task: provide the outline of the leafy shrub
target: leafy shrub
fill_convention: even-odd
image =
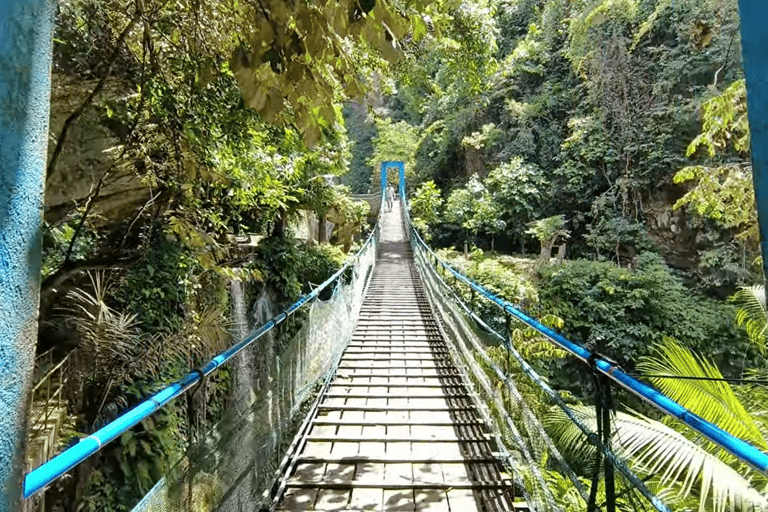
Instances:
[[[454,251],[446,250],[438,250],[438,256],[456,269],[488,290],[498,296],[525,309],[538,302],[538,297],[535,287],[528,277],[527,268],[495,257],[486,257],[480,249],[475,249],[472,253],[470,260],[464,258]],[[447,280],[462,297],[464,301],[487,323],[499,332],[504,333],[506,329],[506,318],[503,311],[494,304],[472,293],[466,285],[456,282],[448,276]]]
[[[566,321],[561,332],[574,341],[582,343],[615,359],[625,368],[631,371],[639,357],[649,355],[652,344],[661,342],[665,336],[674,337],[685,345],[721,362],[733,371],[738,362],[735,356],[741,352],[746,343],[743,333],[738,332],[733,324],[734,311],[732,306],[705,298],[686,290],[679,279],[672,275],[659,255],[651,253],[641,253],[635,271],[619,267],[612,263],[580,260],[541,269],[543,280],[539,286],[540,310],[559,316]]]
[[[414,220],[419,219],[427,226],[436,223],[440,216],[440,211],[443,204],[443,201],[440,195],[440,190],[432,180],[421,184],[410,201],[412,215]]]
[[[310,285],[318,285],[324,281],[340,268],[346,258],[341,248],[330,244],[308,245],[289,237],[273,237],[262,240],[250,269],[256,270],[263,276],[264,282],[278,292],[285,301],[293,302],[310,289]]]
[[[130,312],[137,315],[137,320],[145,332],[175,332],[181,328],[185,315],[185,308],[194,290],[200,285],[196,284],[195,271],[198,265],[196,257],[178,243],[161,238],[154,242],[145,257],[129,269],[123,285],[118,293],[118,298]]]

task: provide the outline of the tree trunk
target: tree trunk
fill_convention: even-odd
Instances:
[[[540,259],[543,262],[548,262],[551,257],[552,249],[554,245],[556,238],[551,239],[546,241],[547,242],[542,242],[541,246]]]
[[[287,224],[288,215],[287,211],[281,211],[279,217],[275,222],[273,228],[272,236],[278,238],[284,238]]]
[[[318,215],[318,243],[328,242],[326,235],[327,227],[327,220],[324,215]]]
[[[558,250],[556,262],[558,263],[562,263],[564,259],[566,251],[566,244],[564,243],[558,247]]]

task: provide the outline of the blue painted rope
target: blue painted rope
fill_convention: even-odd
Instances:
[[[370,244],[374,243],[378,230],[378,225],[371,233],[363,246],[344,266],[319,286],[233,346],[212,359],[200,369],[188,373],[185,377],[161,390],[116,419],[26,475],[24,482],[23,497],[28,498],[98,451],[104,446],[164,406],[172,400],[183,394],[204,377],[212,373],[231,358],[288,318],[292,314],[334,282],[349,268],[355,263]]]
[[[630,376],[616,366],[578,344],[570,341],[558,333],[524,314],[510,303],[500,298],[465,276],[443,261],[426,245],[416,230],[412,229],[414,239],[446,269],[485,298],[495,304],[527,325],[535,329],[561,348],[575,356],[585,363],[594,362],[598,370],[619,385],[665,413],[678,419],[708,439],[757,470],[768,475],[768,454],[764,453],[744,440],[737,438],[688,410],[660,392]]]

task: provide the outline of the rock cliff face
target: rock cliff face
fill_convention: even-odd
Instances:
[[[673,209],[673,205],[686,191],[685,187],[674,185],[667,185],[659,188],[652,201],[645,205],[646,227],[649,237],[660,248],[667,265],[681,272],[695,283],[720,298],[726,298],[734,292],[739,282],[739,276],[749,272],[749,259],[744,255],[741,262],[712,259],[712,254],[733,247],[734,232],[717,228],[698,217],[694,218],[687,214],[685,208]]]
[[[136,213],[150,198],[150,190],[136,174],[134,165],[113,165],[122,148],[122,139],[126,134],[126,128],[100,115],[97,108],[88,108],[70,128],[60,156],[52,173],[47,177],[45,197],[46,221],[53,224],[66,220],[72,213],[74,204],[83,202],[96,188],[99,181],[103,179],[103,183],[97,195],[91,219],[97,225],[105,225],[134,217]],[[51,154],[67,117],[76,110],[94,86],[94,82],[83,82],[62,74],[54,73],[52,80],[49,155]],[[117,97],[128,93],[106,87],[100,97]]]
[[[645,205],[646,226],[650,239],[661,248],[663,256],[670,267],[685,271],[695,271],[698,265],[699,253],[706,248],[697,242],[697,233],[690,228],[687,215],[684,208],[674,210],[672,207],[677,200],[684,195],[685,189],[681,186],[667,185],[660,188],[651,202]]]

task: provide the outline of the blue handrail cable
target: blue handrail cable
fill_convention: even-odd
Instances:
[[[25,499],[30,497],[99,450],[105,445],[148,417],[174,399],[182,395],[204,377],[209,375],[238,353],[243,350],[286,319],[305,304],[316,297],[327,287],[333,283],[358,260],[370,244],[374,243],[379,227],[378,222],[359,251],[340,269],[327,280],[239,342],[212,359],[200,369],[191,372],[181,379],[149,397],[130,410],[44,464],[29,472],[25,477],[23,495]]]
[[[438,257],[422,239],[418,233],[408,220],[415,241],[434,257],[439,264],[482,296],[545,336],[553,343],[575,356],[588,365],[593,361],[599,371],[619,385],[660,410],[664,413],[678,419],[700,434],[757,470],[768,475],[768,455],[745,441],[734,436],[690,411],[652,387],[637,380],[626,373],[620,368],[565,337],[523,313],[511,304],[492,293],[459,272]]]
[[[437,282],[445,288],[465,314],[475,322],[485,331],[506,347],[518,362],[526,375],[547,394],[550,398],[563,412],[582,432],[638,490],[659,512],[669,512],[669,508],[656,496],[645,485],[610,448],[604,445],[594,432],[590,430],[574,413],[563,400],[528,363],[509,340],[498,333],[468,307],[459,296],[455,290],[450,287],[420,251],[419,256],[423,265]],[[484,352],[479,353],[484,361],[496,374],[508,389],[516,389],[513,379],[506,375],[502,371]],[[586,503],[587,491],[568,465],[564,462],[564,470],[577,488]],[[557,457],[562,458],[546,432],[542,429],[540,434],[551,450],[557,453]]]

